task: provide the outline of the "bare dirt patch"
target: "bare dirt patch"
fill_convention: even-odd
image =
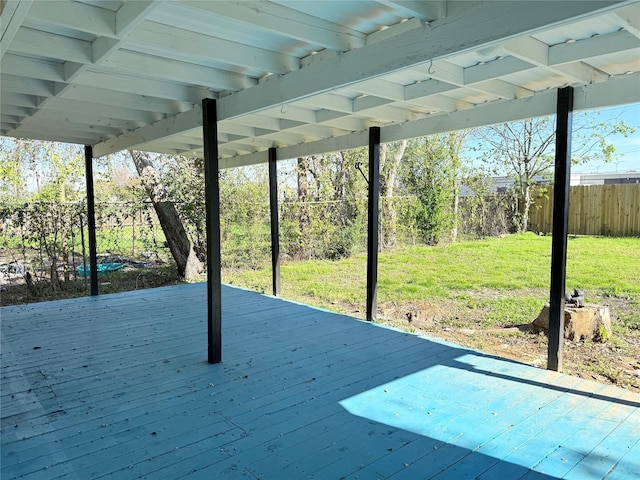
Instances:
[[[545,333],[532,333],[525,325],[500,327],[485,325],[475,321],[483,313],[471,311],[455,299],[437,303],[427,302],[389,302],[379,306],[381,323],[410,332],[440,339],[488,353],[546,369],[548,341]],[[608,384],[614,384],[640,393],[640,329],[627,327],[620,318],[637,314],[637,307],[626,299],[606,298],[606,303],[610,306],[614,334],[604,344],[590,341],[574,342],[564,341],[564,372]]]

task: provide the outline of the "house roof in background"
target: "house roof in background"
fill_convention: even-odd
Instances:
[[[216,98],[219,123],[219,149],[222,167],[267,161],[266,149],[277,146],[279,159],[366,145],[368,127],[380,125],[382,142],[554,113],[557,87],[575,86],[575,108],[586,109],[640,102],[640,1],[500,1],[496,2],[368,0],[354,1],[168,1],[76,0],[46,1],[8,0],[2,3],[0,135],[93,145],[96,157],[128,148],[202,157],[202,98]]]

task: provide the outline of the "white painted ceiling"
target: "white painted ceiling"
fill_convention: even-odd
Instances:
[[[369,126],[381,126],[384,141],[554,113],[557,87],[575,86],[575,107],[581,109],[640,102],[640,1],[532,1],[360,0],[356,1],[304,0],[248,1],[122,0],[2,1],[0,55],[1,135],[93,145],[96,157],[127,148],[202,157],[202,98],[217,98],[220,155],[223,167],[266,161],[268,147],[278,147],[278,159],[365,145]]]

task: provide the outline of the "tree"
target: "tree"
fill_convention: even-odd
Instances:
[[[380,237],[380,246],[382,249],[395,247],[397,243],[397,214],[394,202],[394,194],[396,189],[398,172],[399,168],[408,144],[407,140],[387,144],[382,144],[380,154],[380,196],[382,200],[380,209],[382,230]]]
[[[533,189],[540,177],[550,178],[555,160],[555,117],[541,117],[521,121],[494,125],[475,130],[475,136],[480,142],[477,148],[494,175],[506,175],[514,180],[514,189],[521,201],[520,218],[515,220],[517,232],[527,231],[530,207],[534,204]],[[635,131],[623,122],[608,121],[597,123],[593,112],[574,113],[573,122],[572,149],[572,164],[579,164],[598,158],[608,162],[612,160],[615,150],[612,144],[607,142],[607,137],[616,133],[626,135]]]
[[[408,144],[403,174],[408,193],[415,194],[419,202],[419,209],[415,212],[417,224],[425,242],[430,245],[438,244],[447,236],[454,240],[457,234],[457,201],[459,190],[460,156],[466,133],[462,132],[451,132],[451,133],[413,139]]]
[[[154,207],[164,233],[169,248],[176,263],[178,274],[188,280],[193,280],[203,270],[203,266],[191,246],[188,236],[174,203],[169,199],[168,190],[162,181],[149,154],[138,151],[129,151],[142,183]]]
[[[296,170],[297,186],[297,191],[299,207],[298,214],[298,231],[299,233],[297,245],[294,246],[294,255],[301,258],[308,251],[310,242],[309,238],[310,234],[309,230],[311,222],[309,208],[307,204],[308,200],[308,189],[309,191],[308,179],[310,157],[299,157],[297,160]]]

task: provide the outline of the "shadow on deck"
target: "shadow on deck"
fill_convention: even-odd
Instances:
[[[473,478],[490,479],[601,478],[632,479],[640,470],[640,396],[627,391],[555,373],[293,303],[230,287],[223,287],[223,364],[206,364],[206,291],[204,283],[104,296],[2,308],[2,479],[47,479],[128,478],[371,479]]]

